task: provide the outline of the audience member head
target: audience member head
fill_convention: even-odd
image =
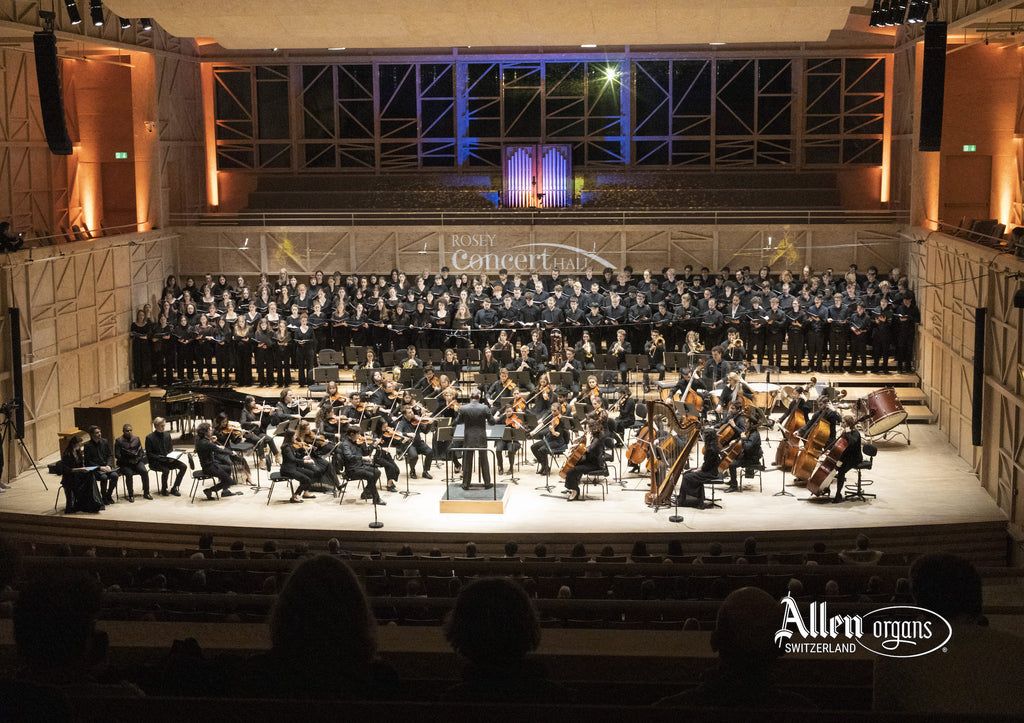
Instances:
[[[947,553],[931,553],[918,558],[910,567],[910,587],[916,604],[939,614],[949,621],[978,619],[982,613],[982,589],[981,578],[972,563],[962,557]]]
[[[473,542],[467,542],[465,549],[465,556],[469,558],[475,558],[477,555],[477,545]]]
[[[506,557],[513,557],[517,555],[518,549],[518,544],[514,541],[507,541],[504,546],[504,553]]]
[[[680,556],[684,555],[681,540],[677,539],[672,539],[674,540],[670,540],[667,546],[667,554],[674,556]]]
[[[204,551],[208,550],[212,551],[213,545],[213,534],[209,532],[205,532],[200,534],[199,540],[198,549]]]
[[[548,552],[546,545],[543,543],[537,543],[534,548],[534,552],[535,556],[539,558],[546,557]]]
[[[515,582],[502,578],[483,578],[472,582],[461,590],[453,610],[444,627],[446,638],[456,652],[480,667],[500,668],[512,666],[538,647],[540,640],[540,629],[535,612],[525,592]]]
[[[700,624],[698,619],[693,617],[685,619],[683,626],[683,631],[700,631]]]
[[[796,578],[790,578],[787,584],[787,594],[795,598],[800,597],[804,595],[804,587],[802,581]]]
[[[328,540],[328,550],[330,554],[335,555],[339,554],[341,551],[341,544],[337,537],[333,537]]]
[[[870,541],[868,537],[863,534],[859,534],[856,539],[856,550],[867,551],[870,547]]]
[[[774,638],[775,633],[780,629],[782,621],[782,607],[766,592],[756,587],[743,587],[729,594],[720,606],[715,629],[711,637],[711,647],[718,655],[722,665],[736,670],[756,672],[766,670],[780,653]]]
[[[571,553],[571,557],[587,557],[585,546],[582,542],[577,542],[573,547]]]
[[[709,543],[708,550],[708,555],[714,557],[722,555],[723,548],[720,542],[714,541]]]
[[[826,582],[824,590],[826,596],[838,596],[840,593],[840,588],[838,582],[830,579]]]
[[[642,540],[638,540],[634,542],[630,555],[633,557],[645,557],[649,555],[646,543]]]
[[[614,548],[610,545],[606,545],[602,548],[601,555],[603,557],[611,557],[615,556]]]
[[[347,670],[357,670],[376,656],[375,631],[376,623],[358,579],[345,562],[335,557],[320,555],[303,561],[294,568],[279,595],[271,615],[270,630],[272,646],[275,653],[288,660],[327,662],[342,666]]]
[[[746,556],[757,555],[757,542],[756,538],[752,536],[748,536],[744,541],[743,546],[743,554]]]
[[[406,556],[410,557],[414,554],[410,545],[403,545],[398,552],[398,556]]]
[[[561,585],[556,594],[556,599],[572,599],[572,592],[570,586],[566,585]]]

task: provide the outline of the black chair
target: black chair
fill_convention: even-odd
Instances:
[[[203,471],[202,469],[196,470],[193,453],[187,453],[189,467],[192,479],[192,483],[190,493],[190,502],[193,503],[201,481],[217,479],[214,474]],[[214,492],[219,499],[219,492]]]
[[[862,450],[864,459],[860,464],[855,467],[857,474],[857,481],[855,489],[847,491],[844,496],[845,500],[851,500],[856,499],[862,501],[867,501],[867,497],[876,498],[876,494],[864,492],[862,487],[874,485],[874,480],[862,478],[862,471],[873,469],[873,461],[878,452],[877,446],[869,443],[863,445]]]
[[[288,485],[291,497],[293,497],[295,493],[294,488],[294,479],[282,474],[280,471],[269,473],[270,482],[268,490],[267,505],[269,506],[275,485],[278,482],[286,482]]]

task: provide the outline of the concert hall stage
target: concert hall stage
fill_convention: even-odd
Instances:
[[[574,540],[611,541],[628,549],[628,542],[640,535],[652,541],[675,537],[705,540],[719,532],[727,539],[750,532],[769,544],[789,540],[802,548],[818,536],[832,546],[852,543],[856,529],[947,526],[952,530],[1005,527],[1005,516],[934,425],[913,425],[911,446],[901,438],[880,444],[873,471],[864,474],[876,482],[867,490],[878,495],[876,499],[830,504],[824,499],[812,501],[803,486],[785,486],[794,496],[776,496],[782,489],[782,473],[770,469],[763,474],[763,492],[755,479],[747,479],[742,493],[716,494],[722,509],[680,509],[682,523],[670,522],[671,508],[654,511],[643,504],[648,478],[627,475],[624,486],[612,479],[604,501],[599,487],[589,487],[586,501],[566,502],[556,475],[548,492],[531,464],[518,471],[503,514],[442,514],[437,507],[445,488],[443,467],[434,468],[434,480],[409,480],[409,489],[420,494],[381,493],[388,504],[377,509],[383,529],[367,529],[375,514],[372,504],[359,498],[358,487],[353,483],[341,504],[327,492],[301,504],[289,504],[287,487],[278,486],[268,507],[266,485],[258,495],[245,487],[243,496],[208,502],[200,493],[192,504],[187,495],[191,479],[186,475],[180,498],[156,496],[152,501],[143,500],[136,480],[136,503],[120,502],[97,514],[63,514],[63,494],[56,512],[53,505],[60,479],[46,473],[46,463],[56,461],[56,456],[38,462],[49,488],[47,492],[31,469],[15,478],[13,488],[0,495],[0,526],[10,534],[20,537],[111,545],[153,543],[194,545],[199,531],[213,530],[219,542],[241,538],[252,544],[268,539],[307,541],[318,549],[332,536],[356,542],[355,547],[388,549],[406,542],[445,548],[447,552],[469,540],[494,545],[508,539],[570,545]],[[772,431],[764,452],[770,463],[780,433]],[[404,470],[398,489],[405,490]]]

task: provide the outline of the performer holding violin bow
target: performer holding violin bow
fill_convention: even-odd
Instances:
[[[240,423],[230,421],[225,412],[220,412],[214,420],[214,432],[217,443],[230,453],[231,460],[233,467],[244,475],[246,484],[252,485],[251,471],[247,461],[243,456],[231,448],[232,443],[244,443],[245,433]]]
[[[808,484],[808,489],[814,491],[814,487],[818,488],[815,494],[819,496],[827,496],[830,484],[834,481],[837,488],[831,502],[838,503],[845,501],[842,492],[847,472],[855,468],[863,461],[861,436],[856,427],[856,418],[851,413],[846,413],[842,416],[841,433],[829,449]]]
[[[366,442],[360,435],[358,425],[348,425],[343,432],[343,437],[339,449],[345,465],[346,475],[349,479],[358,479],[367,482],[361,495],[361,499],[372,499],[374,504],[379,505],[387,504],[381,498],[377,489],[377,481],[380,475],[380,471],[374,464],[374,455],[366,449]],[[398,477],[397,465],[392,461],[394,478],[389,478],[388,489],[393,492],[395,488],[394,481]],[[392,472],[385,467],[389,476]]]
[[[530,447],[540,466],[539,474],[546,476],[550,475],[549,454],[559,454],[565,451],[568,445],[569,423],[564,417],[561,405],[557,401],[551,405],[549,421],[533,432],[543,435]]]
[[[409,462],[410,478],[417,479],[416,464],[419,456],[423,455],[424,459],[422,470],[422,476],[427,479],[433,479],[429,471],[433,458],[433,452],[423,439],[421,433],[432,420],[425,417],[416,417],[412,405],[406,405],[403,409],[403,417],[397,422],[396,430],[405,441],[406,445],[403,454]]]
[[[514,456],[521,447],[520,441],[500,439],[496,444],[498,473],[503,475],[504,471],[502,453],[506,453],[510,472],[514,471]],[[503,425],[516,429],[526,429],[521,413],[515,411],[513,405],[509,404],[492,418],[492,424]]]
[[[273,437],[266,433],[270,423],[274,407],[262,404],[257,404],[255,398],[251,396],[246,396],[240,416],[240,423],[244,433],[243,438],[254,445],[258,455],[263,448],[269,449],[269,454],[280,464],[281,456]],[[271,466],[267,459],[267,470]]]

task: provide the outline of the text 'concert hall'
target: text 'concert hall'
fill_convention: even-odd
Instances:
[[[0,721],[522,720],[802,720],[808,723],[995,721],[1024,719],[1024,128],[1024,3],[1020,0],[762,0],[454,1],[0,0]]]

